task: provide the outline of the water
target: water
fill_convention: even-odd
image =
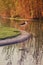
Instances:
[[[33,38],[22,43],[21,42],[21,46],[19,46],[20,44],[11,45],[7,46],[0,47],[0,65],[43,65],[43,53],[41,48],[38,53],[39,53],[37,56],[35,45],[35,38],[33,36]]]
[[[21,44],[15,44],[15,45],[6,46],[6,47],[4,46],[4,47],[0,47],[0,65],[43,65],[43,27],[42,27],[43,26],[43,22],[41,21],[38,22],[38,20],[37,21],[34,20],[32,23],[30,27],[31,32],[33,34],[33,36],[30,38],[31,39],[21,43]],[[28,28],[27,29],[28,29]],[[28,30],[27,30],[28,31]],[[34,35],[35,34],[35,35]]]

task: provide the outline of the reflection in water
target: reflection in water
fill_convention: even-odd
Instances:
[[[3,62],[1,65],[14,65],[14,64],[17,65],[43,65],[43,30],[42,26],[43,22],[39,21],[41,22],[35,22],[37,21],[33,22],[31,25],[31,29],[30,27],[31,31],[32,32],[30,33],[35,33],[35,37],[34,34],[33,35],[30,40],[28,40],[20,44],[10,45],[11,46],[1,47],[3,48],[2,51],[3,55],[6,55],[3,57],[6,57],[2,59],[5,59],[6,63]],[[3,63],[4,63],[5,64],[3,64]]]
[[[20,47],[18,47],[19,46],[19,44],[16,45],[16,44],[15,45],[10,45],[10,46],[3,47],[3,50],[2,51],[3,51],[3,53],[5,54],[5,59],[7,63],[6,65],[14,65],[15,64],[15,65],[31,65],[32,64],[32,65],[42,65],[42,61],[43,61],[43,54],[42,54],[42,49],[39,49],[39,52],[38,53],[36,52],[36,48],[35,48],[35,38],[34,37],[32,38],[29,41],[28,40],[20,44],[22,44],[22,47],[20,48]],[[39,54],[38,54],[39,53]]]

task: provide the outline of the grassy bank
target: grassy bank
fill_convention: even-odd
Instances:
[[[8,38],[11,37],[9,38],[17,36],[21,33],[20,32],[18,29],[14,28],[1,26],[0,29],[0,39]]]

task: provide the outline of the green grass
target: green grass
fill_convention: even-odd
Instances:
[[[9,27],[0,27],[0,39],[8,38],[11,37],[9,38],[14,37],[20,34],[20,31],[18,29]]]

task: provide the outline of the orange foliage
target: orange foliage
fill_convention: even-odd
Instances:
[[[41,1],[34,0],[36,1],[32,0],[17,0],[17,3],[15,5],[16,10],[13,9],[15,8],[11,8],[10,12],[11,16],[18,15],[19,15],[24,18],[33,18],[33,16],[38,16],[37,10],[38,11],[39,11],[39,9],[43,16],[42,10],[43,8],[43,2],[40,0]],[[15,2],[15,0],[14,0],[14,4]],[[6,12],[2,12],[5,13],[6,14]],[[6,15],[6,16],[7,16],[8,15]]]

